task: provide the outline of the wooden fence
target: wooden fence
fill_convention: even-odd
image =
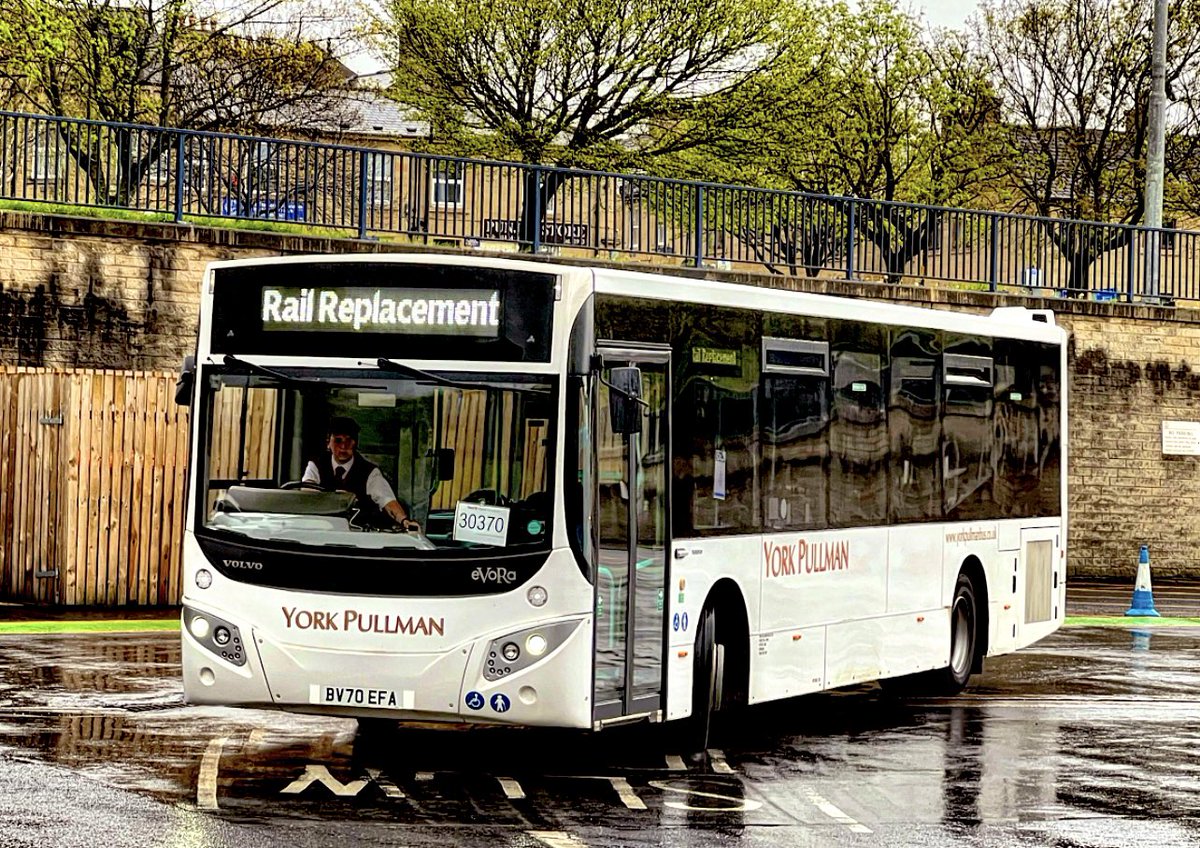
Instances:
[[[181,549],[188,440],[188,410],[173,403],[175,375],[161,372],[75,370],[59,371],[0,366],[0,600],[72,605],[144,605],[177,604],[180,596]]]
[[[32,369],[0,366],[0,600],[69,605],[173,605],[179,603],[189,418],[187,408],[174,404],[175,374],[160,372]],[[494,484],[523,498],[544,487],[547,421],[528,419],[523,433],[514,432],[514,399],[506,397],[496,438],[500,481],[486,480],[480,445],[485,437],[486,392],[465,391],[443,399],[439,410],[444,444],[456,448],[456,475],[437,490],[434,507],[449,508],[469,491]],[[242,389],[225,392],[215,411],[214,474],[270,478],[277,409],[275,391],[250,389],[244,411]],[[245,426],[247,451],[239,457],[240,428]],[[510,456],[520,449],[519,464]]]

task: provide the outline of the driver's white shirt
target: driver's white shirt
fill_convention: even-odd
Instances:
[[[385,508],[388,503],[397,500],[390,486],[376,466],[368,476],[366,483],[367,493],[380,509]],[[304,482],[320,484],[320,474],[315,462],[309,461],[302,478]],[[336,475],[336,467],[344,468],[347,476],[354,462],[354,456],[346,463],[333,462],[333,467]]]

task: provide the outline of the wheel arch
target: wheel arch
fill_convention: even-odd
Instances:
[[[730,578],[721,578],[710,588],[702,609],[712,608],[716,614],[716,641],[725,646],[726,684],[732,684],[731,693],[734,705],[745,705],[749,693],[750,651],[748,607],[740,587]]]
[[[959,570],[959,575],[964,575],[970,578],[975,593],[977,626],[976,631],[975,656],[972,664],[974,673],[982,671],[982,662],[989,649],[990,615],[989,600],[990,596],[986,573],[981,561],[975,555],[970,555],[962,563]]]

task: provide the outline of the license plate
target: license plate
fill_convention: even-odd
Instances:
[[[317,684],[310,684],[309,699],[310,704],[346,706],[385,709],[413,709],[415,697],[414,690],[398,690]]]

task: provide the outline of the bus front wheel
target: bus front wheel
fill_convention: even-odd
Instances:
[[[724,646],[716,641],[716,610],[712,607],[705,607],[701,614],[696,633],[693,668],[692,703],[692,714],[688,722],[686,746],[695,750],[702,751],[708,747],[715,715],[721,708],[724,692]]]

